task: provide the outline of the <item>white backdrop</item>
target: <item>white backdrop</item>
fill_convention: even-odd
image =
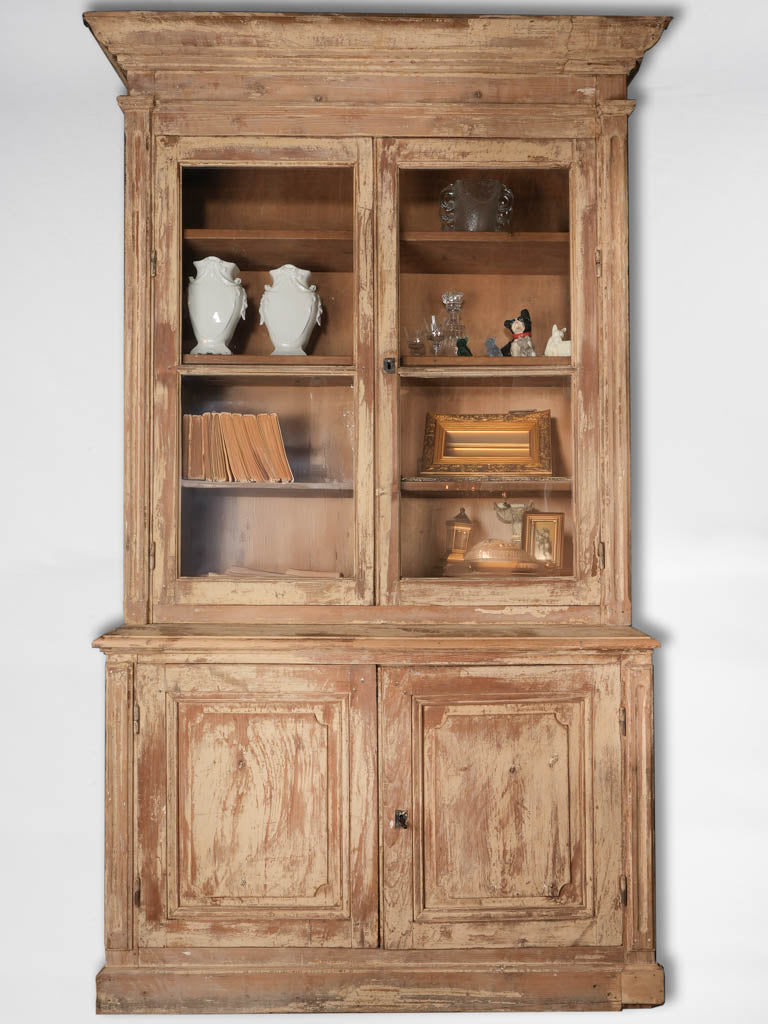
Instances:
[[[765,973],[768,679],[759,658],[766,611],[766,370],[768,299],[766,170],[768,131],[765,74],[768,5],[747,0],[683,0],[666,4],[538,4],[531,0],[523,13],[672,13],[676,18],[630,88],[639,105],[630,122],[633,410],[634,623],[664,641],[657,658],[657,822],[659,959],[667,969],[668,1003],[656,1011],[636,1011],[632,1019],[684,1022],[763,1021],[768,1015]],[[121,620],[122,243],[122,118],[114,98],[123,88],[81,21],[79,0],[4,0],[0,9],[0,190],[1,381],[2,493],[0,620],[3,634],[0,751],[0,1007],[9,1022],[81,1022],[93,1016],[93,977],[101,963],[103,662],[90,640]],[[513,13],[509,5],[490,2],[373,4],[300,0],[263,9]],[[209,3],[150,4],[147,8],[252,6]]]

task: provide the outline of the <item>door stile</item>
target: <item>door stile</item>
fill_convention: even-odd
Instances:
[[[136,736],[136,776],[134,801],[136,820],[137,877],[135,894],[137,943],[139,947],[163,947],[167,944],[164,923],[167,917],[168,900],[166,864],[167,796],[166,732],[164,670],[161,664],[144,664],[136,666],[135,698],[139,711],[140,730]]]
[[[356,412],[355,483],[356,604],[372,604],[374,600],[374,458],[374,394],[373,377],[375,361],[375,340],[374,215],[375,199],[373,139],[361,138],[356,140],[357,158],[355,173],[355,275],[358,295],[355,320]]]
[[[578,140],[573,143],[573,156],[570,172],[572,254],[571,295],[573,358],[578,369],[573,378],[572,419],[574,474],[574,569],[576,576],[587,583],[590,603],[599,604],[600,594],[598,545],[600,540],[600,476],[597,452],[599,443],[599,387],[598,354],[600,329],[598,292],[600,265],[598,261],[596,167],[596,146],[594,140]]]
[[[399,142],[394,139],[376,139],[375,144],[375,164],[378,171],[376,242],[377,264],[377,341],[375,363],[375,388],[377,413],[376,436],[376,481],[377,603],[384,605],[397,604],[399,595],[400,502],[399,377],[397,373],[383,373],[384,359],[393,358],[397,367],[399,349],[398,296],[399,280],[398,169]]]
[[[180,353],[181,307],[181,227],[179,139],[160,136],[155,139],[155,197],[153,239],[155,275],[153,356],[154,368],[152,504],[153,512],[152,539],[155,546],[151,574],[152,606],[174,604],[178,559],[179,528],[180,426],[180,383],[175,369]]]
[[[411,692],[409,684],[409,670],[405,668],[379,669],[381,704],[380,709],[381,755],[381,797],[380,810],[382,837],[381,912],[382,945],[388,949],[407,949],[413,946],[414,852],[411,831],[395,827],[395,811],[412,809],[411,748]]]

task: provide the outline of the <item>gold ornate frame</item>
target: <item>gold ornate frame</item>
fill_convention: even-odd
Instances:
[[[491,477],[506,476],[552,476],[551,420],[549,410],[502,413],[500,414],[427,414],[421,473],[430,475]]]
[[[524,547],[526,552],[536,560],[557,568],[561,568],[563,563],[564,533],[564,513],[560,512],[554,513],[543,513],[533,512],[526,513],[524,528]],[[552,527],[552,557],[545,559],[538,558],[535,552],[535,533],[537,525],[548,524]]]

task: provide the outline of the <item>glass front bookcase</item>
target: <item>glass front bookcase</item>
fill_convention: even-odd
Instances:
[[[204,139],[159,137],[156,149],[153,522],[153,612],[156,622],[207,613],[214,609],[268,605],[392,605],[569,608],[600,604],[599,396],[594,142],[520,140]],[[211,265],[231,295],[245,296],[227,350],[213,352],[189,298]],[[310,325],[298,351],[286,352],[266,297],[280,293],[281,274],[300,278],[283,313]],[[218,305],[210,315],[225,320],[231,310]]]

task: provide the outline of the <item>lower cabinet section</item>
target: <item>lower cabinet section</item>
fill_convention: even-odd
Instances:
[[[230,663],[201,654],[111,653],[108,667],[107,800],[107,965],[97,981],[100,1012],[610,1008],[663,1002],[663,972],[653,960],[652,702],[650,652],[555,652],[551,662],[528,651],[487,665],[414,663],[326,663],[298,647],[307,663],[277,664],[250,659],[243,646]]]

